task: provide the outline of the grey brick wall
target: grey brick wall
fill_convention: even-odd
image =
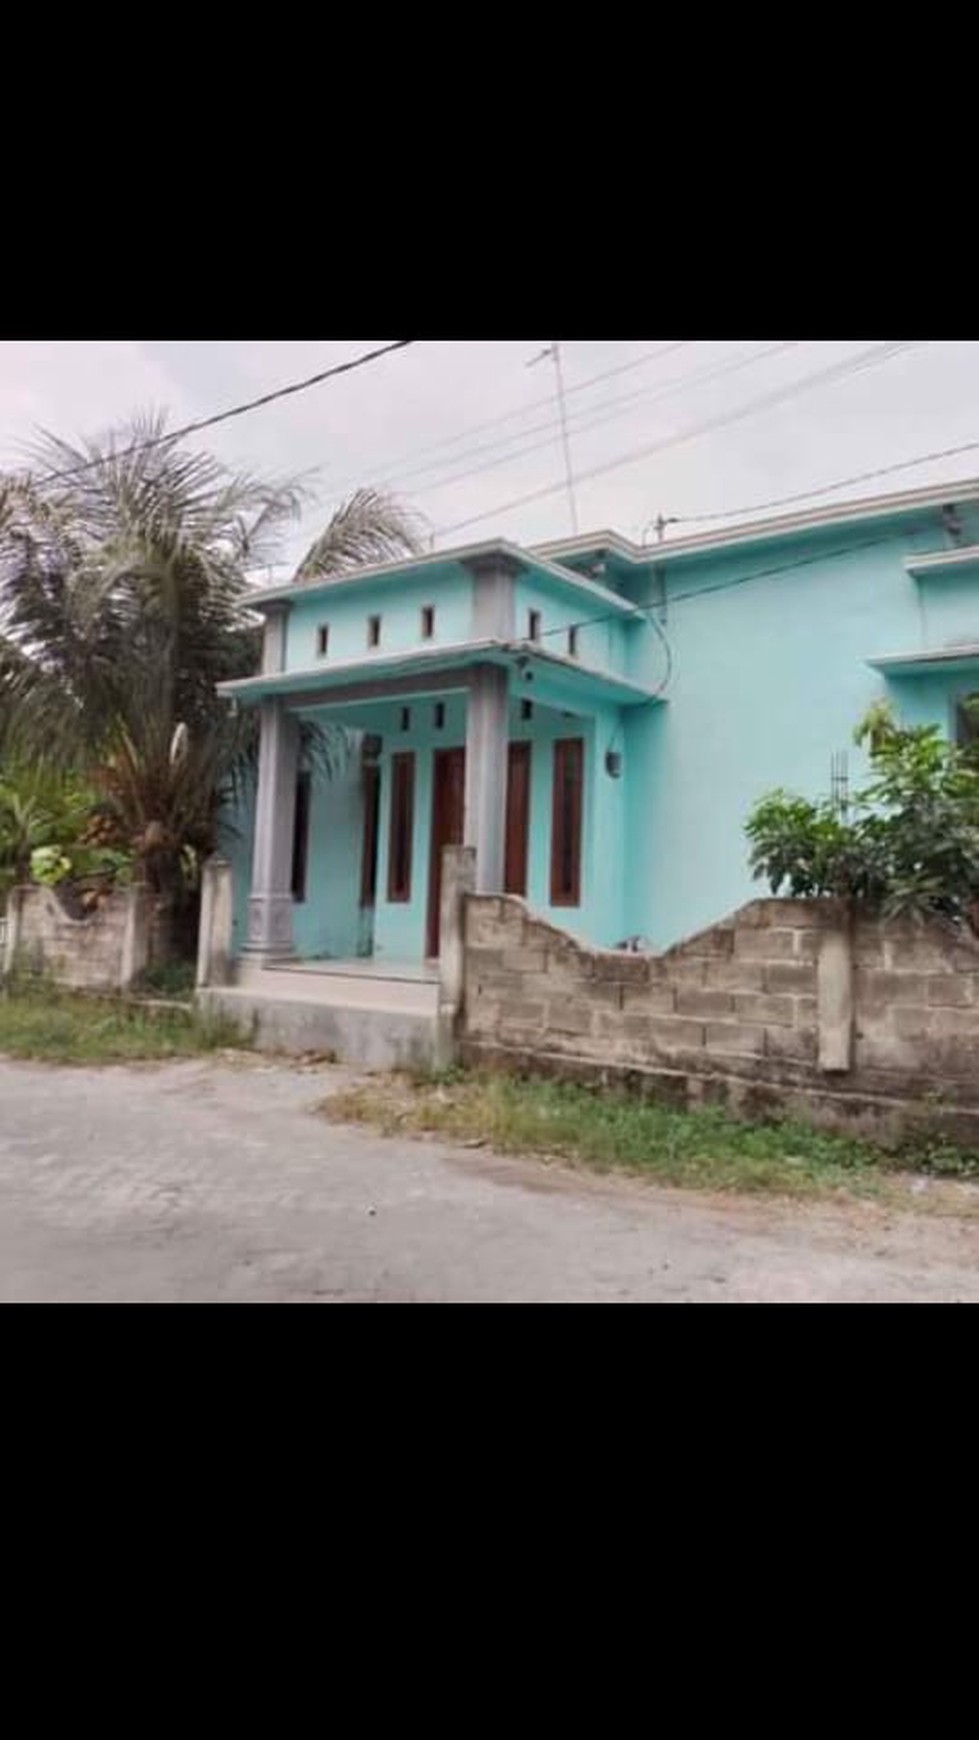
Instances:
[[[593,949],[534,916],[514,897],[469,896],[465,916],[466,959],[461,1053],[466,1060],[540,1066],[593,1079],[666,1080],[687,1101],[719,1100],[750,1111],[779,1105],[884,1136],[905,1129],[902,1107],[936,1105],[960,1110],[962,1131],[979,1139],[979,944],[957,940],[937,926],[859,920],[850,928],[854,1018],[851,1068],[828,1075],[819,1069],[818,960],[822,935],[846,922],[833,901],[758,900],[657,957]]]
[[[98,912],[81,921],[67,916],[54,892],[46,887],[30,886],[15,891],[19,909],[16,962],[30,970],[40,970],[70,988],[93,990],[118,989],[124,978],[124,949],[129,911],[134,891],[115,892]]]

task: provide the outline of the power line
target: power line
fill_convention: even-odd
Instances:
[[[573,427],[571,432],[578,435],[616,419],[623,414],[621,410],[613,411],[611,416],[592,416],[591,412],[607,410],[641,401],[645,406],[655,404],[688,386],[699,386],[749,367],[771,356],[797,346],[801,341],[782,341],[746,358],[742,356],[676,376],[652,391],[647,387],[572,414],[587,418]],[[549,431],[547,438],[429,484],[420,485],[406,493],[412,495],[433,493],[491,469],[495,469],[550,446],[558,422],[551,420],[521,433],[525,435]],[[392,481],[401,485],[413,474],[408,471]],[[500,442],[489,442],[481,449],[471,449],[473,453],[499,446]],[[439,468],[437,462],[433,467],[416,467],[416,472]],[[504,437],[507,443],[522,436]]]
[[[112,456],[118,460],[138,451],[146,451],[161,445],[174,442],[191,433],[197,432],[264,406],[282,398],[299,393],[332,378],[354,371],[386,355],[411,345],[413,340],[396,341],[363,354],[358,357],[315,374],[208,417],[193,421],[175,430],[142,442],[136,442]],[[100,456],[70,468],[45,475],[44,482],[49,483],[78,475],[103,463],[106,456]]]
[[[576,475],[578,483],[600,476],[719,428],[723,428],[769,407],[786,401],[811,388],[876,365],[912,348],[923,341],[905,341],[871,347],[853,358],[806,376],[791,384],[750,401],[731,412],[707,419],[678,434],[631,451]],[[437,528],[436,535],[443,536],[481,522],[508,510],[544,499],[562,489],[565,485],[560,481],[494,506],[488,510],[447,526]]]
[[[539,399],[421,447],[380,464],[372,478],[378,484],[394,481],[402,475],[411,475],[418,470],[436,469],[442,464],[450,464],[467,455],[456,455],[424,466],[414,467],[405,474],[400,469],[404,462],[458,443],[474,435],[523,417],[532,412],[552,405],[550,397]],[[672,342],[645,353],[638,358],[594,375],[565,389],[567,398],[604,381],[644,366],[649,362],[689,346],[692,340]],[[501,437],[500,441],[520,439],[533,432],[524,430],[509,437]],[[491,442],[471,451],[484,451],[500,443]],[[349,483],[340,483],[339,489],[347,488]],[[384,473],[394,473],[393,477],[385,478]]]
[[[871,480],[936,460],[948,458],[979,449],[979,439],[936,451],[915,458],[856,474],[833,483],[732,510],[695,515],[671,516],[673,523],[705,523],[764,511],[771,508],[811,499],[850,485]]]

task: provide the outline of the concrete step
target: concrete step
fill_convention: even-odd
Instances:
[[[282,999],[328,1007],[344,1007],[435,1016],[438,1003],[438,986],[434,980],[414,978],[394,978],[343,971],[341,967],[322,972],[310,971],[305,966],[260,966],[244,961],[237,964],[234,987],[264,998]]]
[[[265,969],[261,989],[252,985],[208,988],[197,993],[200,1007],[225,1014],[254,1035],[258,1047],[292,1053],[331,1053],[338,1061],[374,1069],[427,1068],[436,1062],[438,1029],[434,1001],[425,1009],[306,995],[298,995],[295,977]],[[280,982],[268,989],[267,980],[287,979],[285,987]]]

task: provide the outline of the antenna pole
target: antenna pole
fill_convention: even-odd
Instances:
[[[559,341],[552,341],[551,345],[530,361],[526,366],[531,367],[548,357],[553,360],[556,374],[558,404],[570,515],[573,534],[577,536],[578,528],[572,459],[566,413],[565,393]]]
[[[573,470],[569,435],[567,426],[564,385],[559,341],[552,341],[551,351],[554,363],[557,382],[559,410],[572,532],[577,536],[578,529]]]

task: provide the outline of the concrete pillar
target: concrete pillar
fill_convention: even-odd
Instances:
[[[18,886],[10,889],[7,897],[6,916],[6,929],[2,968],[4,978],[10,976],[14,970],[20,946],[24,889]]]
[[[502,893],[504,880],[508,735],[508,669],[490,664],[475,666],[470,677],[467,704],[464,843],[475,850],[475,891],[479,893]]]
[[[273,674],[285,670],[286,654],[286,628],[289,606],[283,603],[277,606],[266,606],[263,636],[262,659],[262,674]]]
[[[465,897],[475,889],[475,855],[473,847],[450,845],[443,848],[440,905],[439,1000],[439,1012],[453,1023],[462,1006],[464,991],[464,923]]]
[[[474,579],[472,623],[474,639],[512,640],[516,635],[516,595],[515,580],[521,569],[519,561],[502,552],[491,552],[465,562]]]
[[[247,951],[252,954],[275,955],[289,954],[292,948],[292,862],[299,737],[298,721],[278,698],[262,702],[259,762]]]
[[[150,918],[150,902],[148,889],[143,884],[135,884],[126,889],[126,910],[119,972],[118,989],[127,990],[145,969],[149,960]]]
[[[852,1068],[853,1026],[853,983],[852,930],[848,915],[841,913],[839,923],[821,933],[817,966],[818,1063],[823,1073],[845,1073]]]
[[[233,910],[232,868],[229,862],[215,854],[207,860],[202,867],[200,916],[196,981],[196,988],[227,985],[230,981]]]

